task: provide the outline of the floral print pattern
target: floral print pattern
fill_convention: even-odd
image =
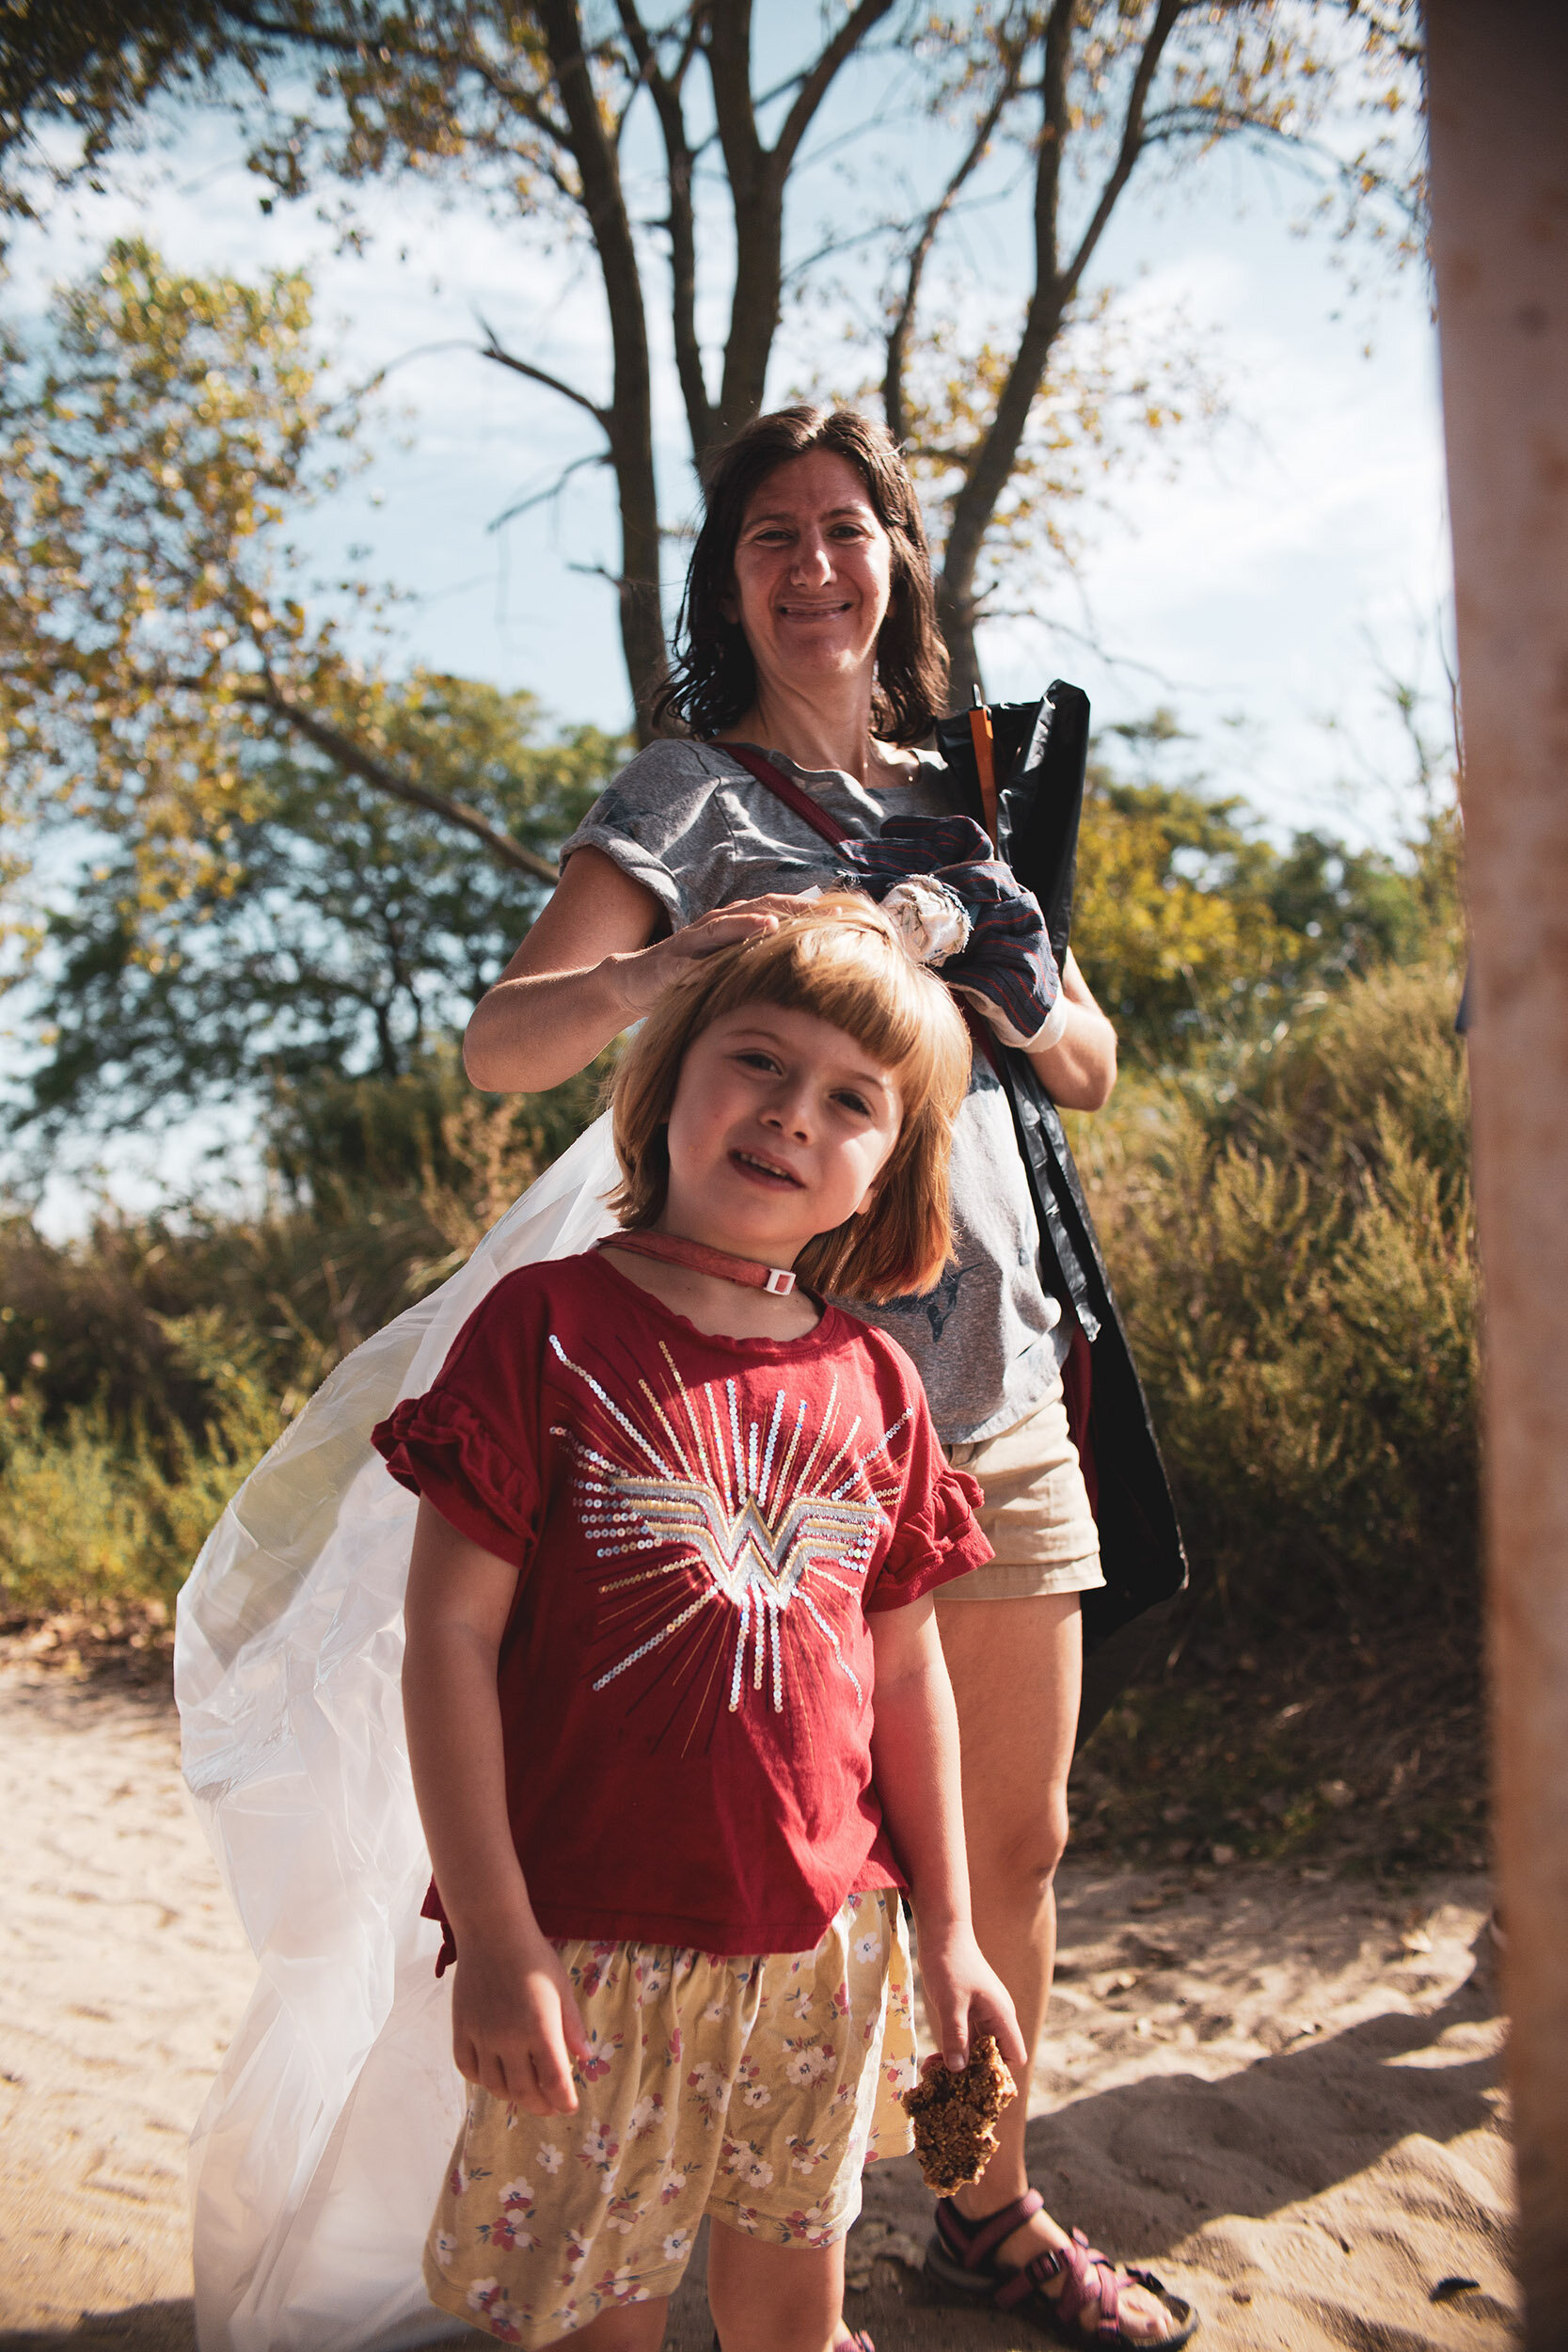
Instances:
[[[434,2303],[503,2343],[541,2347],[585,2326],[607,2307],[669,2295],[680,2281],[704,2212],[773,2244],[824,2247],[844,2234],[859,2212],[863,2164],[908,2152],[912,2136],[897,2097],[915,2078],[911,1963],[898,1896],[879,1889],[849,1898],[814,1952],[727,1960],[674,1947],[584,1941],[560,1946],[588,2032],[591,2055],[574,2069],[580,2106],[575,2116],[538,2118],[474,2088],[427,2245],[425,2278]]]

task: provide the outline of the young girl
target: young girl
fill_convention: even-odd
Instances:
[[[978,1489],[943,1461],[913,1369],[895,1343],[814,1296],[827,1288],[875,1298],[930,1287],[946,1258],[948,1135],[968,1077],[969,1040],[950,998],[865,900],[840,897],[708,959],[658,1003],[622,1060],[613,1099],[622,1229],[595,1250],[505,1276],[468,1322],[432,1390],[400,1405],[375,1436],[393,1475],[421,1496],[406,1603],[404,1704],[415,1784],[436,1874],[428,1904],[454,1961],[454,2056],[472,2090],[425,2253],[433,2300],[504,2342],[540,2346],[571,2335],[595,2352],[656,2352],[701,2218],[712,2216],[708,2291],[723,2352],[828,2352],[840,2307],[843,2238],[859,2209],[863,2164],[911,2145],[896,2093],[914,2078],[903,1889],[911,1897],[932,2030],[955,2068],[982,2029],[1022,2062],[1013,2007],[971,1931],[954,1710],[934,1622],[933,1591],[990,1556],[970,1512]]]

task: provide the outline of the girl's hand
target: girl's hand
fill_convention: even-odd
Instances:
[[[687,977],[700,961],[721,949],[777,929],[781,920],[802,912],[811,901],[800,896],[772,894],[736,902],[705,916],[644,948],[610,956],[604,961],[612,973],[627,1024],[642,1018],[670,985]]]
[[[928,2017],[945,2066],[957,2074],[967,2066],[973,2041],[990,2032],[1023,2091],[1029,2060],[1010,1994],[985,1959],[968,1925],[950,1927],[944,1933],[929,1931],[917,1918],[919,1967]]]
[[[453,1998],[453,2049],[456,2065],[467,2079],[536,2116],[575,2113],[578,2103],[571,2074],[571,2058],[587,2059],[590,2046],[565,1969],[552,1945],[533,1927],[493,1937],[465,1937],[456,1964]]]

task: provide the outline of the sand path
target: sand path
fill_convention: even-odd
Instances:
[[[1064,1879],[1062,1978],[1046,2063],[1035,2086],[1031,2170],[1055,2210],[1103,2243],[1149,2260],[1203,2311],[1212,2351],[1475,2352],[1513,2341],[1514,2296],[1507,2267],[1511,2177],[1496,2065],[1501,2039],[1482,1883],[1472,1878],[1433,1881],[1392,1898],[1375,1883],[1248,1867],[1216,1873],[1078,1867]],[[176,1724],[161,1695],[80,1685],[11,1661],[0,1680],[0,2345],[190,2352],[183,2141],[250,1986],[252,1966],[178,1780]],[[870,2176],[866,2214],[850,2243],[851,2316],[887,2352],[1035,2352],[1044,2338],[996,2316],[933,2305],[915,2267],[928,2208],[910,2165]],[[668,2352],[707,2352],[711,2339],[694,2274],[673,2318]]]

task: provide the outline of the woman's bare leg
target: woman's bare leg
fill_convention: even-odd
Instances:
[[[948,1589],[938,1597],[939,1625],[959,1714],[963,1796],[974,1926],[981,1947],[1010,1991],[1032,2063],[1043,2031],[1055,1956],[1054,1874],[1068,1838],[1067,1781],[1075,1738],[1082,1677],[1081,1614],[1077,1594],[1025,1599],[967,1599]],[[1027,2082],[1020,2082],[1020,2095],[998,2124],[999,2149],[979,2181],[957,2193],[958,2211],[971,2221],[998,2211],[1026,2192]],[[1047,2214],[1038,2214],[1008,2236],[996,2251],[1002,2263],[1021,2266],[1039,2252],[1066,2243],[1066,2233]],[[1157,2343],[1170,2331],[1161,2305],[1130,2283],[1122,2288],[1119,2310],[1125,2333]],[[1084,2307],[1085,2334],[1098,2323],[1098,2299]]]
[[[826,2247],[777,2246],[738,2232],[714,2218],[710,2228],[707,2276],[709,2303],[722,2352],[830,2352],[839,2328],[844,2285],[844,2241]]]

